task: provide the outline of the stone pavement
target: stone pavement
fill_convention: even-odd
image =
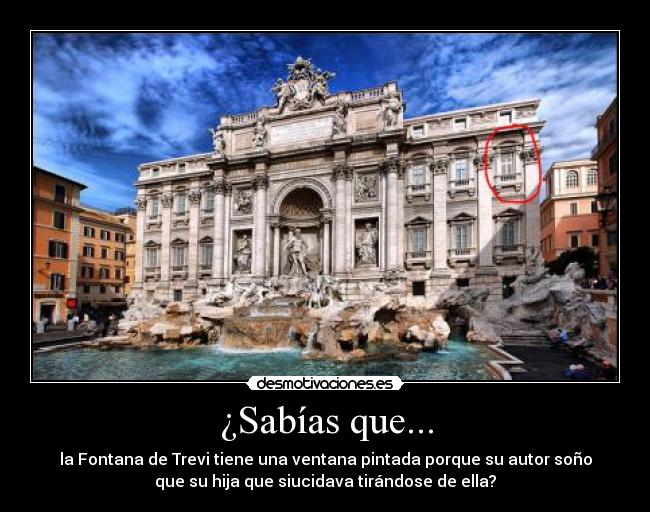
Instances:
[[[68,331],[65,329],[55,329],[39,334],[32,332],[32,343],[36,346],[44,346],[64,343],[68,343],[76,341],[81,341],[85,339],[89,339],[93,336],[88,333],[85,327],[83,328],[79,328],[74,331]]]

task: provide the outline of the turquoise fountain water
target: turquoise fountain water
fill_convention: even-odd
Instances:
[[[301,349],[250,350],[225,349],[216,344],[179,350],[150,349],[146,350],[130,349],[105,351],[94,349],[72,349],[34,354],[33,359],[33,380],[246,380],[253,375],[394,375],[406,380],[487,380],[491,377],[484,364],[496,357],[485,347],[451,339],[444,353],[425,352],[418,354],[413,360],[396,358],[391,347],[369,346],[369,352],[387,352],[379,357],[370,357],[345,363],[327,360],[302,360]]]

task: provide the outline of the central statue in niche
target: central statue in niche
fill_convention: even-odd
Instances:
[[[365,230],[359,236],[356,243],[357,253],[358,254],[357,261],[358,266],[377,266],[376,247],[378,239],[378,234],[372,223],[369,222],[365,224]]]
[[[284,246],[284,250],[287,251],[289,269],[286,275],[293,276],[303,276],[307,275],[306,259],[309,247],[306,242],[302,237],[301,230],[297,228],[289,231]]]

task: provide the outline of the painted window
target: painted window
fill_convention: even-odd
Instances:
[[[569,188],[573,188],[578,187],[578,175],[577,171],[568,171],[566,175],[566,186]]]

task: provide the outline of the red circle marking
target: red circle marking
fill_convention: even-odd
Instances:
[[[483,158],[484,175],[487,183],[492,193],[501,203],[508,204],[525,204],[533,200],[539,195],[541,190],[542,174],[541,160],[540,153],[533,130],[528,125],[514,124],[501,126],[494,129],[487,138]],[[538,168],[538,181],[536,189],[531,196],[523,199],[506,199],[502,198],[491,182],[488,173],[488,165],[487,165],[489,145],[492,139],[499,131],[513,129],[511,128],[521,129],[525,129],[531,137],[533,143],[533,147],[536,155]]]

